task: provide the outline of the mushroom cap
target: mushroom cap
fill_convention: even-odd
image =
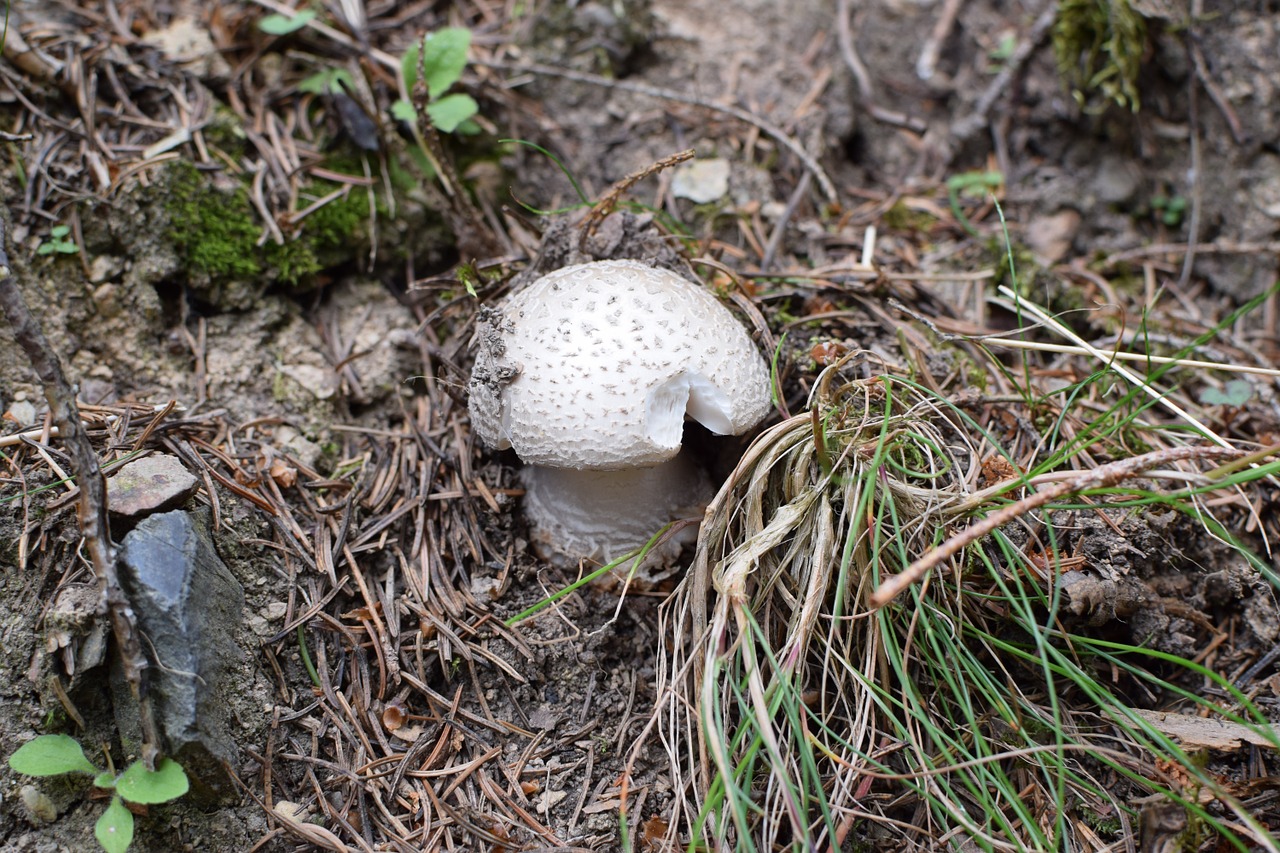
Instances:
[[[717,434],[740,434],[760,422],[771,407],[769,369],[742,324],[712,293],[673,272],[634,261],[603,261],[561,268],[513,294],[488,317],[489,329],[482,331],[470,389],[472,427],[486,444],[497,449],[513,448],[524,463],[554,467],[607,470],[656,465],[672,458],[679,451],[685,414]]]

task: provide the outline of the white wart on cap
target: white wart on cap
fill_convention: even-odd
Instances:
[[[604,261],[563,268],[543,277],[481,316],[477,355],[469,390],[472,429],[492,449],[511,448],[530,467],[524,477],[531,490],[525,502],[535,542],[573,558],[612,559],[642,545],[657,528],[707,499],[706,478],[692,478],[687,460],[672,463],[680,449],[686,415],[716,434],[739,434],[758,424],[771,408],[768,367],[743,326],[712,293],[675,273],[634,261]],[[616,483],[588,472],[620,472],[639,468],[655,468],[638,480],[634,474],[619,476]],[[621,523],[623,513],[641,525]]]

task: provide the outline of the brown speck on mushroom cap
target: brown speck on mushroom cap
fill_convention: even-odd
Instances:
[[[717,434],[739,434],[762,420],[770,407],[768,367],[741,323],[712,293],[672,272],[633,261],[603,261],[558,269],[509,297],[489,318],[482,333],[470,390],[473,429],[490,448],[513,448],[524,463],[566,468],[608,470],[655,465],[673,458],[679,449],[685,413]]]

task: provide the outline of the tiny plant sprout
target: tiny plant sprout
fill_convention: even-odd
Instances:
[[[24,744],[9,757],[8,762],[12,770],[26,775],[40,777],[77,773],[92,775],[94,787],[111,792],[110,803],[95,825],[95,837],[106,853],[124,853],[132,842],[134,831],[133,816],[125,802],[143,805],[163,803],[183,796],[190,787],[184,769],[176,762],[167,758],[161,760],[154,771],[148,770],[141,760],[134,761],[118,776],[110,772],[100,772],[85,755],[79,743],[65,735],[41,735]]]
[[[660,527],[675,519],[700,516],[712,490],[705,471],[680,450],[686,416],[718,435],[742,434],[760,422],[771,407],[768,366],[743,326],[712,293],[674,272],[633,261],[602,261],[572,266],[552,272],[482,313],[477,334],[477,355],[469,388],[472,428],[491,449],[512,448],[524,463],[525,509],[534,545],[543,556],[561,562],[585,559],[608,562],[643,546]],[[661,557],[668,560],[682,545],[676,540]]]
[[[70,226],[64,225],[57,225],[52,227],[49,240],[41,243],[36,250],[38,255],[61,254],[73,254],[78,253],[79,247],[70,236],[71,232]]]

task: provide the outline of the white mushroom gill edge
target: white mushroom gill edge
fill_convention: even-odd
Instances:
[[[539,556],[552,564],[569,567],[581,559],[603,565],[643,547],[655,533],[671,520],[701,517],[714,492],[706,472],[682,452],[673,459],[657,466],[613,471],[603,471],[527,466],[521,476],[525,487],[524,512],[530,524],[532,543]],[[696,539],[697,525],[691,525],[676,533],[645,559],[639,568],[639,580],[652,583],[662,577],[661,568],[673,562],[683,547]],[[617,570],[625,573],[633,567],[627,562]]]

